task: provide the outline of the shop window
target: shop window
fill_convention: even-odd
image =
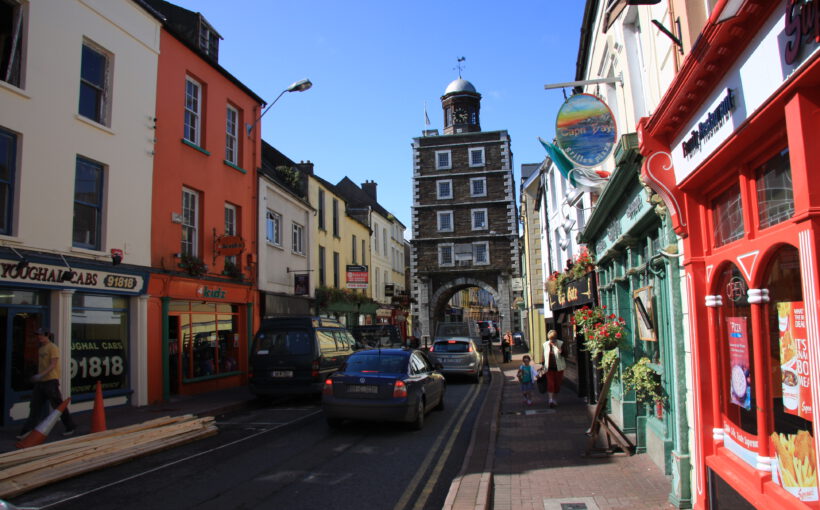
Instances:
[[[233,374],[238,370],[239,350],[239,321],[238,306],[226,303],[178,302],[178,308],[188,308],[188,313],[179,313],[179,322],[182,354],[180,370],[183,375],[183,381],[206,377]],[[176,361],[173,347],[170,353],[172,364]]]
[[[724,415],[733,425],[748,434],[757,435],[755,385],[758,381],[754,369],[754,355],[750,307],[747,295],[748,285],[742,274],[734,264],[727,264],[718,275],[716,292],[722,295],[723,300],[716,335],[718,342],[720,382],[721,386],[720,394]],[[742,444],[742,437],[731,438],[738,444]]]
[[[743,237],[744,229],[743,214],[739,184],[736,184],[719,196],[713,203],[712,211],[713,215],[713,224],[714,246],[719,247],[737,240]]]
[[[758,216],[761,229],[780,223],[792,217],[794,213],[794,201],[788,149],[785,149],[767,161],[756,170],[756,178],[758,201]]]
[[[774,446],[771,455],[776,458],[779,467],[773,475],[789,493],[800,498],[810,492],[806,487],[816,487],[816,482],[810,483],[812,479],[816,480],[816,463],[812,433],[813,410],[811,404],[811,391],[806,328],[806,311],[803,300],[798,249],[791,246],[784,246],[779,249],[770,263],[766,275],[766,284],[770,297],[766,329],[769,334],[772,400],[770,422],[773,427],[771,439]]]
[[[82,293],[75,293],[72,298],[71,347],[71,391],[73,395],[92,393],[95,389],[98,380],[104,391],[128,389],[128,357],[129,345],[128,298],[123,296],[102,295]]]

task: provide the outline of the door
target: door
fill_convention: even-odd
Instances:
[[[42,310],[17,307],[1,307],[0,312],[0,365],[3,369],[3,391],[0,395],[2,413],[0,424],[5,426],[19,420],[25,419],[28,414],[28,406],[22,403],[29,401],[33,386],[30,379],[38,370],[38,346],[33,337],[33,332],[40,327],[46,327]]]
[[[171,395],[179,395],[180,385],[181,362],[180,357],[180,316],[169,315],[168,319],[169,323],[168,332],[168,390]]]

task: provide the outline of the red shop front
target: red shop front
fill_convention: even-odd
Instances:
[[[257,293],[248,285],[219,281],[209,281],[154,273],[149,282],[150,303],[148,320],[151,338],[159,340],[149,344],[149,401],[167,400],[174,394],[186,395],[203,393],[247,384],[247,367],[248,351],[254,328],[253,319]]]
[[[664,200],[677,233],[682,238],[692,357],[692,415],[695,508],[819,509],[817,473],[820,391],[820,328],[818,324],[818,253],[820,229],[820,7],[819,1],[801,2],[790,0],[766,2],[746,0],[735,17],[720,22],[718,7],[652,117],[642,119],[639,125],[640,147],[645,160],[641,176]]]

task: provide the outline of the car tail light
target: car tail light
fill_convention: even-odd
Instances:
[[[333,384],[332,380],[329,378],[325,380],[325,381],[322,394],[325,395],[332,396],[333,392]]]
[[[312,371],[311,373],[312,377],[317,378],[319,375],[319,361],[315,359],[312,363]]]
[[[408,394],[406,384],[402,381],[395,381],[394,385],[393,394],[393,398],[406,398]]]
[[[468,345],[467,352],[473,352],[473,348],[472,345]]]

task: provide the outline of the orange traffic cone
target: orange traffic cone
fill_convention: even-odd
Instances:
[[[104,402],[102,392],[101,382],[98,380],[96,384],[96,393],[92,415],[91,428],[92,433],[104,431],[106,430],[106,420],[104,408]]]
[[[41,422],[37,427],[28,434],[21,440],[16,443],[16,448],[25,448],[38,445],[44,442],[50,432],[70,402],[71,397],[62,402],[58,408],[53,410],[46,419]]]

